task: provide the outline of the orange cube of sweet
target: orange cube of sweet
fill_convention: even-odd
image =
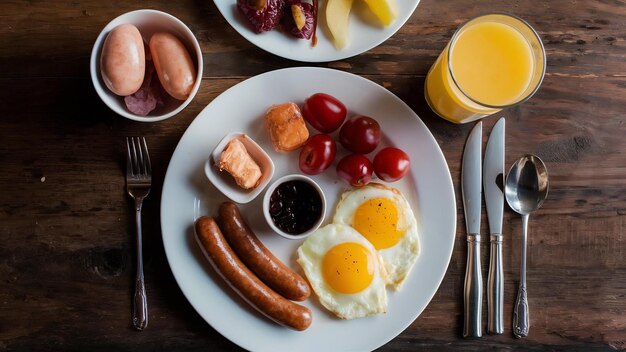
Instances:
[[[299,107],[293,102],[281,104],[271,106],[266,113],[265,118],[265,125],[270,135],[271,141],[276,151],[280,151],[284,152],[294,150],[302,146],[308,140],[309,133]]]

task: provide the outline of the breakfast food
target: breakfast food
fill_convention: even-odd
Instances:
[[[388,147],[380,150],[376,155],[373,162],[375,174],[381,179],[387,182],[394,182],[402,178],[408,172],[410,165],[410,160],[408,155],[400,149],[392,147]]]
[[[315,5],[299,0],[286,0],[287,9],[285,11],[284,22],[286,27],[294,37],[302,39],[310,39],[314,33],[315,25]]]
[[[270,319],[282,325],[301,331],[307,329],[312,321],[312,315],[310,309],[288,300],[274,291],[265,284],[241,262],[225,239],[214,219],[209,217],[200,217],[195,224],[196,239],[200,247],[213,268],[226,282],[229,286],[254,308]]]
[[[310,39],[315,36],[315,32],[317,12],[317,0],[313,0],[313,4],[299,0],[237,0],[237,9],[249,22],[257,34],[272,30],[277,27],[282,23],[285,31],[300,39]]]
[[[326,22],[336,48],[341,49],[345,47],[348,43],[349,17],[353,4],[353,0],[328,0],[326,7]]]
[[[371,153],[378,148],[382,138],[381,126],[374,118],[357,114],[344,122],[347,112],[345,105],[335,97],[325,93],[316,93],[306,98],[301,112],[296,104],[291,102],[270,107],[265,116],[265,124],[276,151],[290,151],[303,146],[299,159],[299,168],[304,174],[314,175],[322,173],[331,166],[337,153],[335,140],[328,134],[340,128],[338,139],[342,146],[353,153],[343,157],[336,166],[337,175],[353,187],[360,187],[371,182],[373,171],[383,181],[394,182],[404,177],[409,170],[410,162],[408,155],[399,148],[388,147],[380,150],[376,155],[374,164],[365,154]],[[303,118],[316,129],[325,133],[310,137]]]
[[[284,152],[294,150],[302,146],[308,140],[309,133],[299,107],[292,102],[282,104],[274,105],[269,108],[265,116],[265,125],[270,135],[271,140],[275,150]]]
[[[349,18],[351,10],[355,0],[328,0],[326,7],[326,21],[328,28],[332,34],[332,38],[337,49],[342,49],[348,44],[349,36]],[[397,16],[397,12],[394,0],[362,0],[367,4],[369,9],[373,13],[383,26],[387,26],[391,24]]]
[[[285,2],[284,0],[237,0],[237,8],[240,13],[245,16],[253,27],[256,33],[260,33],[271,30],[278,25],[283,15]]]
[[[309,124],[322,133],[330,133],[338,129],[344,121],[347,115],[347,110],[344,104],[336,98],[326,93],[316,93],[305,99],[302,111],[303,116]]]
[[[225,148],[222,152],[219,159],[216,164],[221,171],[224,170],[231,174],[238,186],[244,189],[253,189],[259,185],[262,174],[260,167],[249,154],[245,146],[238,138],[231,139]],[[244,134],[242,138],[248,138]]]
[[[140,116],[146,116],[156,108],[164,105],[162,88],[160,84],[149,51],[146,54],[146,68],[145,77],[141,86],[135,93],[124,97],[125,104],[129,111]]]
[[[115,94],[121,96],[126,96],[135,93],[141,86],[144,79],[145,67],[145,58],[144,43],[138,28],[131,24],[123,24],[114,28],[108,35],[104,42],[100,58],[100,67],[102,79],[107,87]]]
[[[167,93],[176,99],[181,100],[186,100],[189,96],[193,88],[195,82],[196,72],[193,62],[187,50],[184,45],[177,37],[172,34],[164,32],[156,32],[150,39],[149,45],[154,63],[160,82]]]
[[[395,289],[399,289],[412,268],[419,254],[419,242],[417,230],[417,222],[408,202],[399,190],[380,184],[372,183],[361,188],[345,192],[337,205],[333,222],[351,226],[368,240],[376,249],[381,256],[386,270],[389,276],[389,282]]]
[[[322,198],[315,187],[309,183],[298,179],[284,182],[278,185],[270,195],[269,206],[269,214],[274,225],[280,230],[291,235],[299,235],[311,230],[323,215],[323,203]]]
[[[195,83],[196,69],[187,49],[177,37],[169,33],[161,32],[154,33],[150,39],[149,45],[145,43],[138,28],[131,24],[123,24],[114,28],[105,39],[100,56],[100,66],[102,79],[109,90],[115,94],[124,97],[124,103],[129,111],[140,116],[146,116],[158,107],[165,106],[164,97],[169,95],[178,100],[186,100],[190,95]]]
[[[310,288],[306,281],[298,274],[288,267],[271,253],[256,236],[242,217],[238,207],[234,203],[228,202],[223,202],[219,209],[219,223],[225,237],[238,256],[245,264],[252,271],[266,284],[278,293],[290,300],[302,301],[309,297],[310,293]]]
[[[366,185],[371,181],[373,169],[373,166],[369,159],[363,155],[359,154],[349,154],[342,158],[338,163],[336,168],[337,174],[339,177],[352,186],[357,187],[361,187]]]
[[[371,11],[378,19],[384,26],[388,26],[394,21],[397,16],[397,12],[396,5],[394,0],[363,0],[368,6]]]
[[[386,312],[387,308],[387,295],[385,287],[386,273],[379,256],[370,242],[349,226],[341,224],[329,224],[317,230],[303,242],[297,251],[298,257],[297,261],[302,268],[321,304],[342,319],[353,319]]]
[[[313,175],[321,173],[325,170],[330,167],[335,158],[336,152],[336,145],[332,137],[326,134],[317,134],[310,138],[301,149],[299,159],[299,169],[306,174]]]
[[[354,153],[363,154],[367,154],[376,149],[381,139],[381,131],[380,126],[376,120],[367,116],[356,115],[347,120],[341,127],[339,138],[341,145]]]

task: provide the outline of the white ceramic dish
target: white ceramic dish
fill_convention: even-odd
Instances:
[[[251,43],[266,51],[288,59],[305,62],[326,62],[340,60],[366,52],[382,43],[398,31],[410,17],[419,4],[419,0],[396,0],[397,7],[399,15],[391,25],[384,27],[375,25],[376,21],[363,1],[354,1],[354,7],[350,14],[349,27],[349,43],[344,49],[336,49],[332,41],[332,37],[326,26],[324,11],[326,4],[326,0],[319,0],[319,22],[317,30],[318,41],[316,46],[312,48],[310,40],[300,40],[286,33],[276,30],[265,32],[261,34],[256,34],[246,18],[240,14],[236,7],[236,1],[214,0],[215,5],[227,21],[236,31]]]
[[[90,58],[90,74],[95,90],[104,103],[117,114],[132,120],[146,122],[154,122],[164,120],[175,115],[184,109],[194,98],[201,83],[203,71],[203,61],[201,49],[197,40],[189,28],[182,21],[171,15],[160,11],[147,9],[129,12],[121,15],[114,19],[106,25],[95,41]],[[134,24],[140,31],[145,43],[149,42],[151,35],[158,31],[165,31],[173,34],[184,43],[196,67],[196,80],[190,95],[184,102],[168,96],[164,97],[165,106],[156,109],[146,116],[139,116],[129,111],[126,107],[123,98],[111,92],[103,82],[100,71],[100,54],[104,41],[111,30],[117,26],[126,23]]]
[[[268,188],[263,199],[263,213],[266,221],[272,230],[281,236],[288,239],[304,239],[320,227],[324,220],[326,211],[326,199],[323,191],[319,185],[314,180],[307,176],[299,174],[293,174],[289,175],[286,175],[273,182]],[[269,211],[271,195],[277,187],[283,183],[295,180],[299,180],[307,183],[314,187],[320,196],[322,208],[321,211],[321,215],[318,221],[308,230],[298,235],[294,235],[284,232],[274,224]]]
[[[453,185],[445,159],[435,139],[420,119],[404,102],[382,87],[364,78],[337,70],[303,67],[273,71],[251,78],[227,90],[211,102],[191,124],[181,139],[171,159],[164,182],[161,204],[161,224],[165,251],[174,276],[183,293],[198,313],[218,332],[247,350],[262,351],[362,351],[375,349],[397,336],[417,318],[433,297],[446,272],[454,244],[456,225],[456,210]],[[411,170],[402,180],[391,184],[402,191],[414,210],[418,224],[421,250],[415,266],[400,292],[388,291],[389,302],[387,314],[347,321],[338,319],[324,309],[314,295],[303,303],[313,311],[313,324],[304,332],[293,331],[273,323],[248,306],[212,269],[194,240],[193,220],[202,215],[217,216],[219,205],[226,199],[207,180],[203,171],[207,151],[229,131],[240,130],[248,134],[268,152],[276,167],[275,177],[298,173],[298,153],[277,153],[270,148],[271,142],[263,126],[263,116],[269,105],[291,101],[301,104],[305,98],[317,92],[326,92],[341,100],[349,110],[349,115],[366,114],[377,119],[383,131],[383,145],[395,145],[405,150],[411,158]],[[280,259],[300,273],[294,254],[303,240],[288,240],[277,235],[269,228],[262,213],[262,198],[258,197],[253,201],[240,207],[243,216],[262,242]],[[347,152],[340,148],[334,165],[323,174],[311,176],[324,191],[327,203],[325,222],[329,221],[342,192],[349,188],[334,172],[335,163]]]
[[[233,132],[226,135],[217,145],[206,162],[204,170],[207,177],[211,182],[220,192],[233,201],[242,204],[248,203],[258,196],[267,185],[272,178],[274,173],[274,164],[269,156],[257,143],[244,133],[240,132]],[[262,175],[258,186],[252,189],[248,190],[243,189],[236,184],[232,176],[225,171],[220,171],[215,162],[220,159],[220,155],[230,141],[236,138],[240,140],[250,155],[260,167]]]

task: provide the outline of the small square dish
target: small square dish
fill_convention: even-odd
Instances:
[[[206,162],[204,170],[207,177],[214,186],[222,193],[231,200],[237,203],[243,204],[248,203],[257,197],[269,183],[273,176],[274,172],[274,164],[269,156],[257,143],[244,133],[240,132],[233,132],[226,135],[217,145]],[[250,156],[258,165],[261,171],[261,176],[256,187],[249,189],[241,188],[227,171],[221,170],[217,164],[219,161],[222,153],[228,144],[232,139],[238,139],[243,145]]]

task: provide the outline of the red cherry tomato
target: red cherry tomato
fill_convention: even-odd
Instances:
[[[357,154],[352,154],[346,156],[340,160],[337,166],[337,172],[338,176],[353,186],[360,187],[369,183],[371,179],[373,169],[372,164],[368,158],[363,155]]]
[[[305,100],[302,112],[303,116],[309,124],[322,133],[331,133],[340,127],[345,119],[347,114],[347,110],[344,104],[332,96],[324,93],[316,93]]]
[[[311,137],[306,143],[301,150],[299,158],[299,166],[303,173],[311,175],[319,174],[328,168],[334,160],[336,153],[336,145],[333,139],[329,135],[323,134],[318,134]]]
[[[357,115],[349,119],[341,128],[339,138],[341,145],[354,153],[365,154],[372,152],[379,144],[381,137],[380,127],[376,120],[370,117]]]
[[[408,155],[400,149],[391,147],[387,147],[379,151],[374,158],[374,170],[376,175],[381,179],[387,182],[393,182],[400,179],[408,172],[410,164],[410,160]]]

